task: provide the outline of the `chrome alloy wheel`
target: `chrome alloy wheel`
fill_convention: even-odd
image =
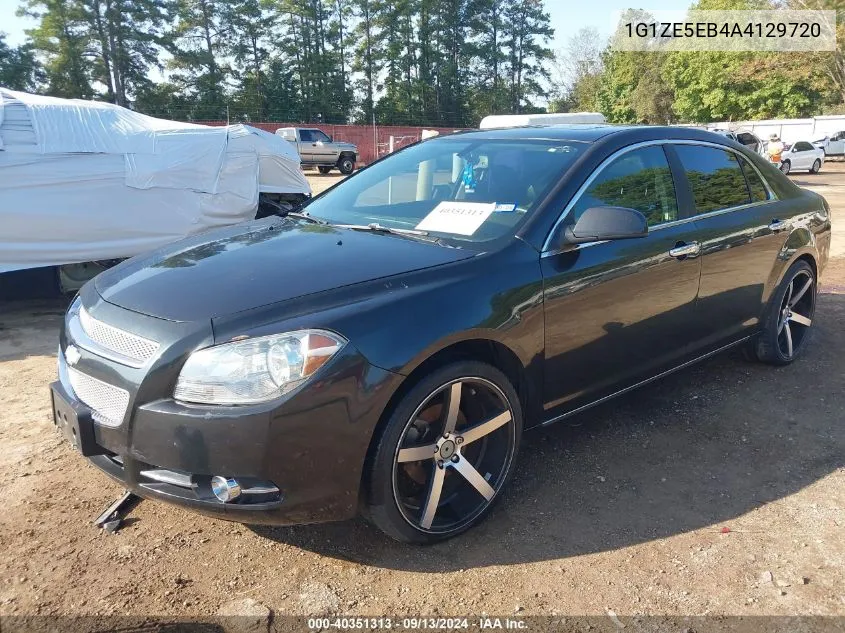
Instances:
[[[394,457],[393,478],[394,499],[404,519],[416,529],[429,533],[446,533],[458,530],[472,521],[492,502],[505,480],[514,454],[517,441],[512,407],[503,392],[493,383],[480,377],[464,377],[442,385],[424,399],[405,426]]]
[[[812,322],[815,305],[815,296],[814,279],[811,273],[806,270],[799,270],[791,280],[781,303],[778,321],[778,348],[785,359],[789,360],[796,354],[804,342]]]

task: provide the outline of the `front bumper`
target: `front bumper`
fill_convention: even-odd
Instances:
[[[83,292],[82,301],[91,316],[119,327],[129,328],[162,343],[158,354],[143,367],[132,368],[83,348],[71,335],[75,328],[64,327],[60,338],[59,371],[62,387],[73,403],[87,406],[70,385],[65,349],[73,344],[80,354],[72,369],[129,392],[129,400],[125,415],[114,424],[94,423],[94,438],[105,454],[88,457],[89,461],[129,490],[142,497],[176,504],[205,514],[239,522],[283,525],[345,519],[356,514],[362,470],[371,438],[379,418],[400,377],[370,364],[349,344],[307,384],[278,401],[261,405],[217,407],[181,404],[171,397],[183,361],[192,350],[210,344],[210,327],[174,323],[136,314],[104,302],[89,286]],[[216,475],[237,479],[246,492],[233,503],[221,503],[211,492],[210,479]]]

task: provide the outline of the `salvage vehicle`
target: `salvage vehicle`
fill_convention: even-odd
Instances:
[[[813,141],[812,145],[817,148],[824,150],[825,154],[829,156],[840,156],[845,155],[845,131],[838,131],[835,134]]]
[[[47,272],[61,279],[64,290],[77,290],[79,281],[123,258],[131,257],[193,234],[293,208],[310,197],[311,191],[291,146],[270,133],[245,125],[214,127],[154,118],[108,103],[39,96],[0,88],[0,272],[27,279],[26,271]]]
[[[197,236],[119,264],[86,284],[71,304],[60,333],[59,380],[51,385],[55,421],[83,455],[126,488],[146,498],[169,502],[212,516],[253,524],[295,524],[347,519],[360,512],[388,535],[403,542],[429,543],[457,535],[486,517],[512,475],[523,430],[556,422],[723,350],[742,345],[753,359],[779,366],[794,362],[806,348],[813,323],[819,274],[829,259],[831,212],[823,197],[797,187],[765,159],[723,136],[686,128],[582,125],[479,130],[430,139],[397,151],[312,199],[299,211]]]
[[[299,155],[301,164],[305,166],[316,166],[321,174],[328,174],[336,167],[342,174],[347,175],[354,171],[358,155],[357,146],[351,143],[336,141],[324,132],[316,128],[279,128],[275,133],[294,145]]]
[[[825,151],[806,141],[799,141],[793,144],[784,144],[784,148],[778,166],[781,171],[785,174],[789,174],[793,171],[807,171],[813,175],[819,172],[825,160]]]

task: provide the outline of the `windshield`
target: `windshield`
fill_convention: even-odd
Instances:
[[[494,140],[463,139],[458,136],[423,143],[407,148],[370,167],[313,200],[306,208],[307,214],[334,224],[365,225],[375,224],[392,229],[419,230],[435,236],[472,242],[483,242],[514,234],[515,229],[527,218],[585,147],[583,143],[570,141]]]

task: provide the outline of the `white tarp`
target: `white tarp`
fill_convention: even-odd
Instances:
[[[0,89],[0,272],[25,268],[128,257],[192,234],[254,218],[260,191],[278,193],[311,193],[294,148],[282,139],[248,126],[211,127],[156,119],[109,104],[50,98]]]

